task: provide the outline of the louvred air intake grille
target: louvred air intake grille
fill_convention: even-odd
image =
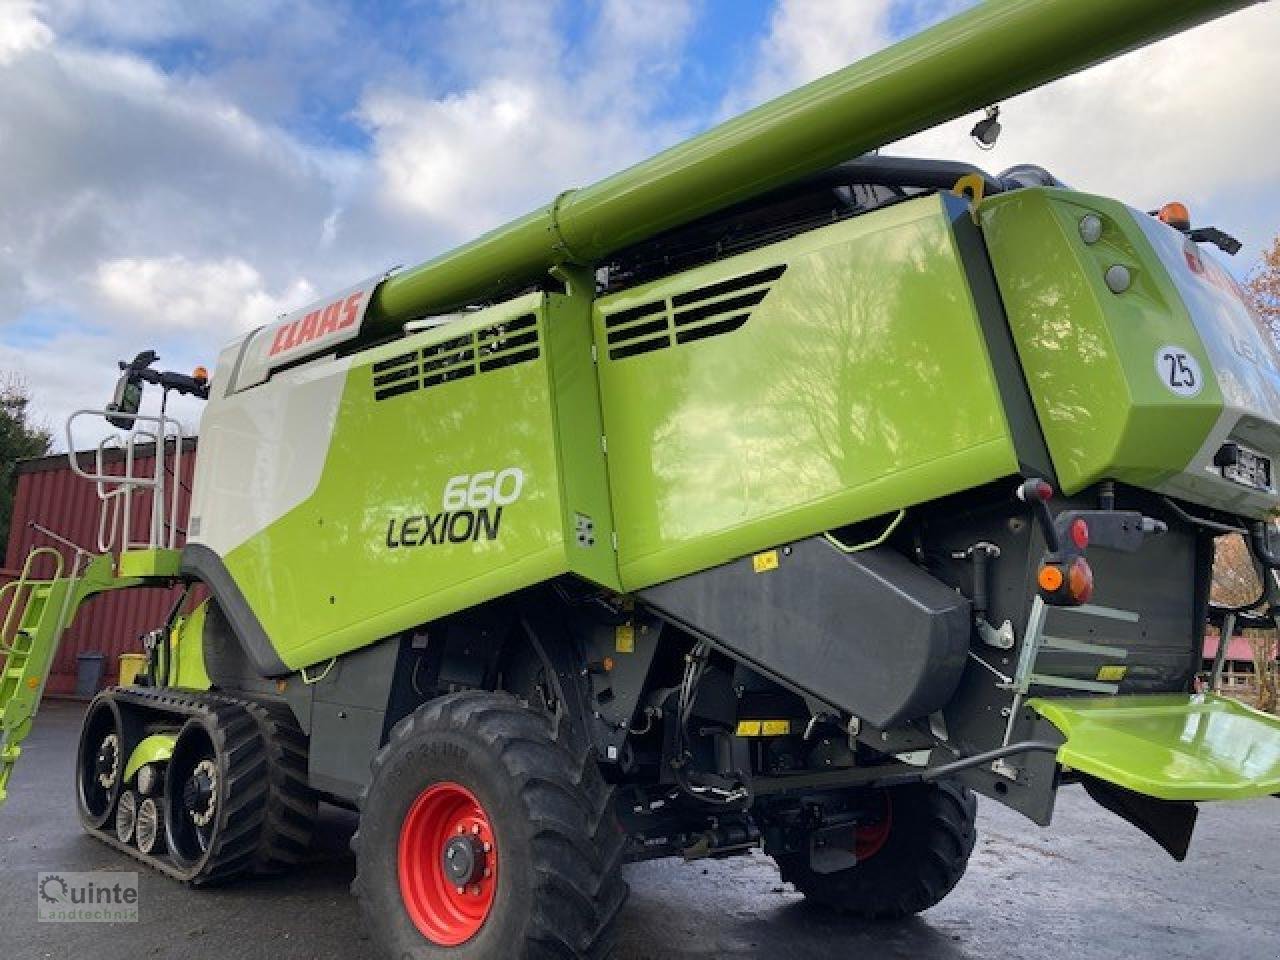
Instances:
[[[379,401],[505,367],[534,360],[540,356],[539,335],[535,314],[526,314],[500,324],[462,335],[424,348],[385,359],[372,366],[374,397]]]
[[[750,317],[752,309],[765,299],[773,283],[787,270],[786,265],[779,265],[616,312],[605,316],[606,336],[609,360],[618,360],[734,331],[743,326]]]

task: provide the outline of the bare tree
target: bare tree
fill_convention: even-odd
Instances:
[[[1239,537],[1231,537],[1220,542],[1216,557],[1213,582],[1213,593],[1215,601],[1227,605],[1238,605],[1249,602],[1261,591],[1247,548]],[[1280,342],[1280,236],[1276,236],[1252,270],[1244,286],[1260,319],[1273,338]],[[1280,707],[1280,643],[1274,630],[1249,632],[1257,689],[1257,707],[1275,713]]]
[[[1245,291],[1250,297],[1254,307],[1270,332],[1273,338],[1280,342],[1280,236],[1277,236],[1251,271],[1244,285]]]

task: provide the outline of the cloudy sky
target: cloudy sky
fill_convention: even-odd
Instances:
[[[169,369],[213,362],[220,343],[318,295],[395,264],[413,264],[550,199],[563,188],[589,182],[780,92],[831,71],[968,5],[966,0],[278,0],[0,0],[0,372],[17,372],[30,380],[39,416],[57,428],[70,408],[101,405],[114,382],[114,361],[153,346]],[[1023,160],[1041,163],[1080,189],[1117,196],[1145,209],[1175,198],[1188,202],[1198,223],[1217,223],[1247,243],[1233,267],[1242,275],[1280,226],[1280,133],[1275,98],[1280,82],[1280,9],[1269,3],[1005,103],[1003,139],[992,153],[979,153],[967,139],[970,116],[896,146],[892,152],[964,158],[996,171]]]

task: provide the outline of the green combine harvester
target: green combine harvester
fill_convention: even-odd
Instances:
[[[356,887],[372,938],[389,957],[606,957],[626,891],[619,869],[628,859],[723,857],[762,847],[810,900],[869,918],[899,918],[937,904],[961,878],[975,841],[975,793],[1049,824],[1058,788],[1073,783],[1183,859],[1200,803],[1280,792],[1280,722],[1202,690],[1198,672],[1210,620],[1227,634],[1274,608],[1280,553],[1268,522],[1280,503],[1280,354],[1209,247],[1233,243],[1171,204],[1157,216],[1069,188],[1033,165],[993,175],[960,163],[878,156],[879,146],[1246,5],[1240,0],[993,0],[413,269],[373,278],[253,331],[224,348],[211,379],[156,372],[152,353],[126,364],[106,419],[125,429],[123,474],[73,461],[104,497],[100,551],[38,556],[7,594],[0,786],[7,783],[62,631],[85,599],[104,590],[186,585],[184,599],[148,639],[149,668],[141,684],[104,691],[88,707],[76,760],[77,805],[86,831],[178,880],[202,885],[292,866],[307,855],[318,801],[359,809]],[[189,526],[178,548],[175,422],[137,412],[145,387],[206,396]],[[1247,609],[1213,609],[1208,598],[1216,537],[1244,533],[1269,590]],[[143,476],[140,441],[168,452]]]

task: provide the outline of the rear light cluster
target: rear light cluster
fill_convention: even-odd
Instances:
[[[1094,575],[1085,555],[1089,547],[1133,553],[1141,549],[1147,536],[1163,534],[1168,529],[1166,523],[1136,511],[1115,509],[1114,492],[1100,509],[1068,509],[1054,514],[1048,505],[1053,493],[1049,484],[1037,477],[1022,480],[1014,492],[1017,499],[1027,504],[1044,537],[1045,549],[1035,578],[1040,599],[1045,603],[1060,606],[1076,606],[1090,602],[1094,589]]]
[[[1094,584],[1092,570],[1084,556],[1076,556],[1068,562],[1048,561],[1042,563],[1037,579],[1042,598],[1048,603],[1055,605],[1079,605],[1089,602],[1093,594]]]
[[[1041,597],[1046,603],[1063,606],[1081,605],[1088,602],[1093,592],[1093,574],[1084,554],[1091,541],[1090,523],[1076,511],[1070,511],[1055,518],[1049,510],[1048,503],[1054,494],[1052,486],[1040,478],[1028,478],[1014,491],[1017,498],[1031,507],[1034,516],[1044,532],[1047,549],[1037,573],[1037,585]]]

